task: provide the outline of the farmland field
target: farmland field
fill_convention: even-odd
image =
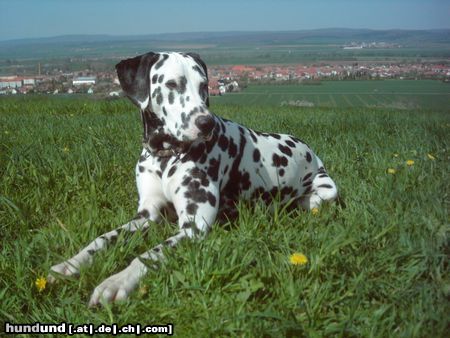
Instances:
[[[383,31],[336,29],[326,30],[279,32],[260,32],[192,33],[139,36],[68,36],[0,42],[0,71],[7,71],[13,60],[20,60],[30,67],[37,61],[54,64],[68,58],[74,58],[80,62],[86,62],[86,58],[99,59],[108,59],[107,63],[112,65],[125,56],[140,54],[150,51],[187,50],[200,53],[207,65],[240,64],[290,64],[329,61],[371,62],[375,61],[390,62],[417,62],[443,60],[448,60],[450,53],[450,47],[447,30],[437,31]],[[367,42],[372,41],[390,43],[392,48],[367,48],[356,50],[348,50],[341,48],[351,41]],[[74,67],[71,60],[68,66]]]
[[[213,101],[222,104],[255,105],[253,104],[277,106],[294,101],[300,101],[304,104],[310,103],[317,107],[329,107],[333,108],[354,107],[376,108],[445,110],[450,111],[450,84],[429,80],[381,80],[379,81],[323,81],[316,85],[250,85],[241,92],[227,94],[222,97],[214,97]]]
[[[116,246],[98,254],[92,266],[83,268],[79,279],[69,278],[37,290],[35,281],[46,276],[50,266],[74,254],[95,237],[127,221],[134,216],[138,199],[134,179],[134,166],[139,156],[142,131],[138,111],[124,99],[109,101],[79,97],[34,96],[0,98],[0,322],[23,323],[125,324],[138,323],[144,325],[173,323],[177,337],[444,337],[448,336],[450,283],[448,259],[450,251],[448,235],[450,117],[448,109],[448,95],[437,82],[420,89],[407,81],[401,89],[396,82],[375,82],[360,87],[355,83],[345,83],[340,91],[329,82],[319,86],[301,86],[302,95],[293,86],[250,87],[242,93],[213,98],[211,111],[259,130],[290,133],[306,141],[322,159],[340,191],[342,203],[323,206],[317,214],[300,210],[289,213],[276,206],[272,214],[261,204],[251,207],[240,205],[239,220],[226,226],[214,225],[212,232],[202,241],[185,242],[175,249],[167,251],[167,260],[160,270],[147,274],[129,301],[94,309],[87,309],[88,299],[95,286],[110,275],[123,269],[137,255],[161,242],[176,231],[176,226],[167,222],[152,226],[146,236],[133,235],[123,246]],[[395,102],[394,96],[418,101],[421,109],[373,108],[379,101]],[[315,99],[321,102],[318,107],[280,107],[280,100]],[[293,265],[289,259],[294,252],[306,254],[308,261],[305,265]]]

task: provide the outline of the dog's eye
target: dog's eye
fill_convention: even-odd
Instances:
[[[176,89],[177,87],[177,83],[173,80],[169,81],[166,84],[166,86],[170,89]]]

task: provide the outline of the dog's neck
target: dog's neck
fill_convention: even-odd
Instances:
[[[183,142],[178,140],[173,136],[164,131],[163,122],[148,108],[141,111],[142,120],[144,125],[143,148],[152,156],[161,158],[174,156],[179,157],[183,154],[188,154],[192,146],[193,148],[200,143],[204,143],[208,152],[216,144],[220,130],[219,124],[217,124],[211,136],[208,140],[201,140],[194,142]]]
[[[165,132],[163,129],[163,122],[148,108],[140,111],[144,127],[143,146],[152,156],[161,157],[167,157],[176,156],[187,150],[184,144]]]

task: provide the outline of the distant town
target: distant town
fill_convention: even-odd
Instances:
[[[287,83],[305,83],[318,84],[325,80],[366,80],[397,79],[433,79],[448,82],[450,81],[450,65],[446,63],[402,63],[398,62],[382,63],[373,63],[349,62],[342,61],[333,63],[278,65],[239,65],[213,66],[209,67],[209,87],[211,95],[223,95],[228,92],[240,91],[249,84],[266,83],[282,84]],[[97,71],[87,70],[71,72],[64,72],[58,69],[47,70],[43,75],[38,64],[36,75],[24,76],[0,76],[0,95],[23,95],[35,93],[52,94],[95,94],[110,97],[116,97],[121,95],[120,85],[115,71]],[[376,48],[376,46],[352,45],[345,47],[354,48]]]

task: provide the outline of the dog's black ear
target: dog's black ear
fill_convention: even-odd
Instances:
[[[151,52],[146,54],[138,56],[134,58],[123,60],[115,66],[121,86],[124,92],[130,99],[136,105],[143,110],[147,107],[150,101],[150,70],[154,63],[158,62],[159,55]]]
[[[201,58],[199,54],[190,52],[190,53],[185,54],[193,58],[197,64],[201,66],[206,77],[208,82],[208,74],[207,67],[203,60]],[[206,88],[207,93],[206,104],[208,108],[209,106],[209,92],[208,88]]]

